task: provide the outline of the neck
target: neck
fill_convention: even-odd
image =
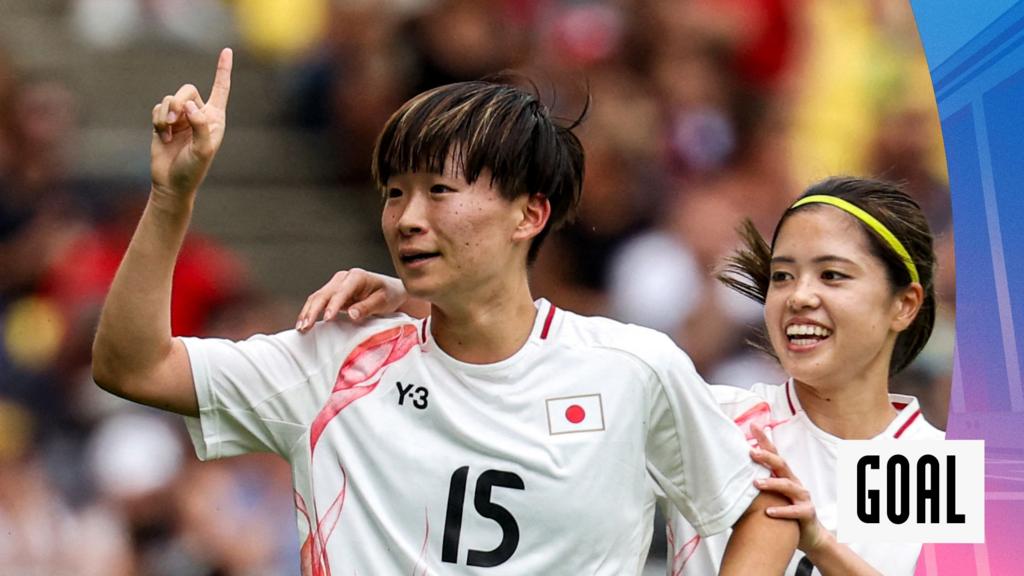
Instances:
[[[526,342],[532,330],[537,313],[527,282],[515,283],[512,289],[498,290],[456,303],[444,304],[433,303],[431,307],[431,332],[437,344],[449,355],[463,362],[477,364],[487,364],[501,361],[514,355]]]
[[[837,384],[831,383],[823,383],[812,386],[793,379],[794,388],[802,408],[813,423],[821,429],[841,439],[870,439],[883,432],[899,413],[891,404],[888,397],[888,379],[884,376],[880,378],[876,377],[857,378]]]

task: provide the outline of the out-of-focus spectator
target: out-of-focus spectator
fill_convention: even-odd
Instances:
[[[145,195],[129,194],[119,198],[103,223],[76,238],[52,263],[40,283],[40,290],[59,304],[71,323],[93,326],[106,293],[127,247],[144,204]],[[175,291],[172,297],[172,329],[175,335],[195,335],[203,333],[204,325],[215,311],[246,290],[249,283],[246,267],[237,256],[212,239],[201,234],[191,234],[183,247],[175,271]]]
[[[583,196],[576,222],[551,238],[538,258],[532,278],[534,289],[570,308],[584,313],[601,314],[607,309],[605,294],[608,287],[610,259],[624,242],[649,226],[662,195],[663,179],[652,159],[654,147],[649,139],[643,136],[656,129],[658,111],[652,96],[634,75],[614,67],[602,69],[594,78],[590,88],[594,94],[589,119],[580,129],[588,154]]]
[[[72,159],[71,150],[77,131],[76,99],[68,86],[57,78],[40,76],[24,78],[17,83],[11,99],[9,131],[10,153],[9,176],[16,202],[41,202],[52,201],[55,194],[67,184]],[[50,197],[41,200],[36,198],[41,193]],[[24,200],[27,195],[32,200]]]
[[[704,23],[704,28],[718,31],[718,37],[728,44],[735,70],[742,81],[751,87],[761,91],[772,91],[778,89],[790,71],[796,42],[798,10],[802,3],[789,0],[694,0],[695,7]]]
[[[950,193],[945,174],[935,168],[933,158],[942,141],[937,137],[937,111],[933,108],[912,107],[908,105],[889,111],[880,120],[870,154],[870,171],[887,179],[903,183],[907,190],[920,203],[934,234],[941,236],[952,229]]]
[[[805,182],[836,173],[865,173],[868,169],[875,128],[894,103],[911,101],[916,105],[935,107],[922,48],[913,27],[913,16],[908,3],[879,1],[851,3],[840,0],[808,1],[803,12],[804,34],[801,40],[799,74],[792,100],[794,115],[793,148],[798,181]],[[936,115],[932,138],[940,138]]]
[[[733,113],[734,78],[710,46],[697,46],[686,50],[670,51],[666,50],[658,51],[651,63],[652,77],[664,109],[666,124],[662,137],[665,143],[666,160],[679,178],[693,178],[716,172],[724,168],[738,147],[736,119]]]
[[[405,60],[405,45],[398,30],[409,15],[395,2],[380,3],[353,1],[335,3],[330,12],[327,35],[319,50],[315,51],[295,70],[289,96],[289,119],[301,128],[326,134],[334,149],[324,151],[342,183],[366,187],[370,180],[369,160],[376,135],[390,114],[403,102],[412,82]]]
[[[59,393],[59,386],[52,376],[67,330],[67,324],[57,305],[50,299],[38,293],[38,286],[47,268],[85,229],[85,223],[68,212],[64,197],[38,193],[33,195],[15,192],[16,188],[0,181],[0,273],[0,393],[16,399],[39,414],[47,414],[56,419],[62,415],[62,397]]]
[[[154,36],[196,47],[213,48],[223,45],[231,38],[231,20],[226,7],[218,0],[74,0],[71,4],[71,26],[77,36],[90,47],[109,50],[123,48],[140,39],[152,40]]]
[[[11,125],[13,121],[12,112],[12,101],[15,91],[16,83],[14,70],[6,53],[0,48],[0,183],[4,180],[11,168],[10,164],[12,151],[11,132]]]
[[[430,88],[459,81],[473,80],[522,63],[525,55],[519,51],[525,45],[516,34],[517,28],[506,24],[506,3],[499,0],[437,0],[432,6],[410,21],[406,32],[413,60],[408,70],[415,78],[410,91],[414,94]]]
[[[289,470],[278,461],[258,457],[245,459],[244,463],[224,464],[215,463],[189,466],[178,483],[175,495],[178,535],[176,557],[164,557],[152,574],[171,576],[182,574],[245,576],[273,576],[284,573],[295,573],[299,564],[297,544],[298,540],[291,499],[285,496],[292,493]]]
[[[728,189],[715,184],[690,193],[677,196],[672,209],[666,212],[660,226],[630,241],[617,253],[612,265],[611,293],[611,313],[622,320],[654,327],[673,336],[688,353],[703,374],[709,375],[731,355],[744,352],[745,340],[752,336],[751,327],[758,324],[761,308],[730,291],[714,279],[715,271],[738,240],[734,232],[729,226],[704,227],[704,222],[735,222],[741,218],[740,205]],[[724,383],[742,385],[764,380],[764,376],[745,375],[744,379]]]
[[[112,573],[131,575],[133,571],[131,550],[115,514],[100,507],[89,507],[74,511],[54,488],[43,462],[35,450],[36,424],[30,413],[17,405],[0,399],[0,469],[0,532],[5,536],[0,541],[0,562],[6,573],[30,575],[70,575],[99,576]]]

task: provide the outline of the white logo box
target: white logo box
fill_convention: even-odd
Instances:
[[[863,440],[840,442],[836,471],[838,487],[838,510],[837,539],[841,542],[983,543],[984,539],[984,442],[980,440]],[[938,479],[938,516],[933,518],[932,498],[921,501],[922,496],[934,491],[933,480]],[[877,521],[864,521],[870,512],[877,512]],[[919,507],[924,508],[924,523],[919,513]]]

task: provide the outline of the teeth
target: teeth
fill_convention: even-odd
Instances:
[[[813,336],[819,338],[824,338],[831,335],[831,331],[821,326],[806,324],[792,324],[786,328],[786,333],[788,337],[807,336]]]

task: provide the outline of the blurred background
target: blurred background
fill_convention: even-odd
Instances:
[[[909,5],[895,0],[0,0],[0,575],[297,575],[298,549],[288,467],[273,457],[255,456],[198,465],[179,419],[130,405],[99,390],[90,380],[90,347],[100,305],[147,197],[151,107],[186,81],[208,93],[219,47],[232,45],[236,56],[227,138],[198,202],[194,223],[177,268],[173,299],[174,333],[235,338],[292,327],[302,301],[336,270],[356,266],[391,273],[379,228],[379,199],[368,183],[372,141],[389,114],[410,96],[433,86],[514,68],[531,77],[559,117],[578,117],[589,91],[593,104],[580,132],[589,160],[582,211],[577,223],[549,239],[533,272],[534,292],[574,311],[648,325],[673,335],[709,381],[743,386],[783,378],[774,362],[745,345],[759,322],[761,309],[718,286],[710,274],[737,242],[734,227],[747,215],[768,235],[781,212],[807,184],[829,175],[854,174],[902,181],[925,208],[938,239],[940,316],[928,350],[893,386],[921,398],[928,421],[945,427],[953,343],[954,277],[950,207],[941,136],[928,73]],[[657,575],[664,550],[659,526],[650,571]]]

